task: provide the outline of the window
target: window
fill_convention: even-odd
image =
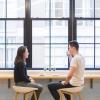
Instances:
[[[68,58],[66,57],[66,53],[68,46],[68,21],[55,20],[56,21],[51,21],[51,65],[52,67],[61,68],[68,68]],[[56,24],[56,23],[58,21],[61,23],[63,24]]]
[[[7,18],[12,18],[25,17],[25,0],[7,0]]]
[[[17,49],[20,45],[23,45],[24,41],[23,42],[24,38],[23,40],[24,36],[23,38],[24,34],[24,24],[23,19],[19,19],[22,18],[26,17],[25,16],[25,0],[0,0],[0,13],[1,11],[0,16],[0,55],[1,53],[0,62],[0,68],[13,68],[14,66],[14,61]]]
[[[43,68],[44,66],[48,67],[49,65],[49,21],[32,21],[32,33],[33,31],[32,36],[32,53],[33,51],[32,58],[32,67],[35,68]]]
[[[99,68],[100,64],[99,65],[100,56],[99,52],[100,46],[100,42],[99,37],[100,37],[99,33],[100,29],[100,20],[99,16],[100,17],[98,12],[100,7],[99,6],[98,0],[82,0],[80,3],[79,0],[76,0],[75,3],[75,17],[77,29],[76,33],[77,35],[77,39],[80,44],[80,49],[81,53],[85,56],[86,60],[86,68],[91,69],[99,69],[100,67]],[[79,13],[78,10],[80,9],[81,9]],[[98,21],[97,19],[98,17]]]
[[[66,53],[68,42],[68,23],[69,11],[69,0],[41,0],[31,0],[31,17],[33,18],[32,23],[32,67],[35,68],[46,68],[44,67],[51,68],[55,68],[53,67],[60,68],[68,68],[68,58],[66,57]],[[65,19],[61,17],[67,17],[65,18]],[[57,19],[58,18],[60,19]]]
[[[60,0],[31,0],[31,17],[38,18],[50,18],[65,17],[69,17],[69,0],[62,0],[64,1]]]
[[[1,64],[0,62],[0,68],[13,68],[14,66],[14,61],[17,49],[20,45],[23,45],[23,21],[18,21],[14,20],[12,21],[8,20],[10,21],[0,21],[0,41],[1,39],[0,44],[0,53],[2,56],[1,55],[0,60]]]
[[[60,22],[64,24],[60,25],[55,25],[56,21],[51,21],[51,30],[50,28],[49,21],[33,21],[32,26],[32,33],[33,31],[32,38],[33,43],[32,50],[33,54],[32,59],[32,67],[41,68],[45,67],[45,66],[49,68],[50,67],[67,68],[68,68],[68,60],[66,56],[67,44],[65,43],[68,43],[68,25],[67,21],[61,21],[60,19]]]
[[[96,20],[95,23],[95,38],[96,38],[95,42],[96,40],[95,45],[95,68],[100,68],[100,62],[99,64],[100,60],[100,51],[99,53],[100,47],[100,38],[99,40],[100,36],[100,20]]]
[[[86,62],[86,68],[94,68],[94,21],[90,20],[86,21],[88,20],[78,20],[77,23],[77,40],[80,44],[80,50],[81,54],[83,54],[85,58]],[[82,23],[81,25],[79,24]]]
[[[0,18],[12,18],[25,17],[25,0],[0,0]]]
[[[51,0],[31,0],[31,17],[37,18],[35,17],[40,18],[42,17],[43,18],[48,18],[49,16],[49,1]]]
[[[13,64],[18,47],[22,45],[26,45],[28,47],[29,51],[30,54],[28,59],[27,62],[30,68],[35,69],[55,68],[60,69],[64,69],[64,70],[68,68],[68,57],[66,57],[66,52],[68,48],[68,42],[72,40],[76,40],[79,42],[80,46],[80,50],[81,54],[83,54],[86,60],[86,69],[100,69],[100,63],[99,65],[100,56],[99,52],[100,46],[100,41],[99,37],[100,37],[99,33],[100,29],[100,16],[99,12],[100,8],[99,0],[46,0],[0,0],[0,55],[1,53],[0,60],[0,68],[9,68],[13,68],[14,64]]]
[[[100,10],[100,2],[99,4],[100,1],[99,0],[95,0],[95,16],[98,18],[100,18],[100,12],[99,14]]]
[[[4,18],[6,15],[6,5],[5,4],[6,0],[0,0],[0,18]]]
[[[6,47],[6,67],[11,68],[13,68],[14,64],[14,61],[17,49],[20,45],[23,45],[23,21],[18,21],[12,20],[14,21],[7,21],[6,24],[7,25],[6,28],[6,41],[5,39]]]
[[[51,0],[51,9],[49,11],[51,10],[50,15],[51,13],[51,18],[58,18],[65,17],[63,18],[68,17],[69,17],[69,0]]]
[[[94,0],[75,0],[75,16],[78,17],[94,17]]]
[[[5,65],[5,21],[0,21],[0,56],[1,54],[0,59],[0,68],[3,67],[4,69]]]
[[[77,39],[79,43],[94,43],[94,20],[78,20],[77,23]],[[85,38],[85,42],[84,40]],[[81,24],[80,25],[80,23],[81,23]]]

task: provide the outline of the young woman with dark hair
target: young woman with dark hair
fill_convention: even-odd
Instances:
[[[39,96],[43,88],[42,85],[41,85],[37,83],[29,76],[27,74],[26,59],[27,59],[29,54],[28,50],[26,46],[20,46],[17,51],[17,54],[15,58],[14,65],[14,80],[16,85],[20,86],[29,87],[38,88],[38,90],[36,92],[38,99],[39,97]],[[34,96],[32,96],[31,100],[34,100]]]

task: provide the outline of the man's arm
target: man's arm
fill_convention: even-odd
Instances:
[[[71,79],[75,72],[76,72],[77,68],[76,66],[71,66],[70,70],[68,71],[67,76],[64,82],[63,80],[61,83],[63,84],[67,84]]]

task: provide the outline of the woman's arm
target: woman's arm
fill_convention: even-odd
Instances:
[[[28,76],[27,77],[27,72],[26,67],[24,63],[25,62],[19,62],[18,65],[19,69],[19,73],[21,78],[24,82],[30,82],[30,80]]]

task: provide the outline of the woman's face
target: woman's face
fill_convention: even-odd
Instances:
[[[26,49],[23,56],[25,60],[26,58],[27,60],[29,53],[27,47]]]

